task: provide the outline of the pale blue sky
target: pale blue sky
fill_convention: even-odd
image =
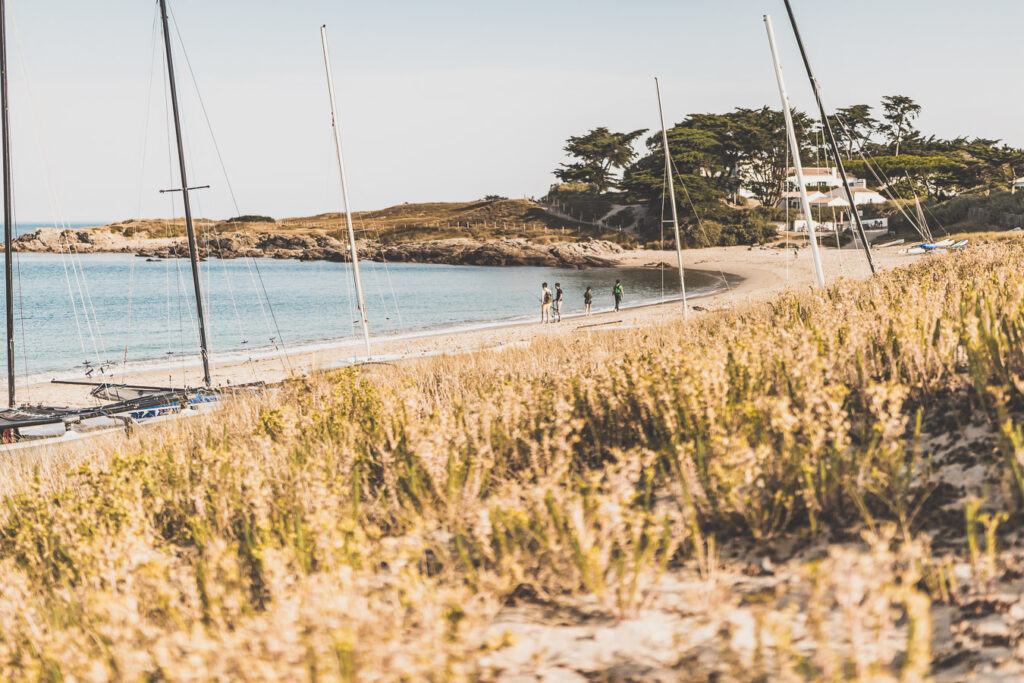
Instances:
[[[284,217],[340,210],[318,29],[323,22],[329,27],[353,204],[359,210],[405,202],[469,200],[488,194],[543,195],[566,137],[603,124],[616,129],[654,128],[658,121],[652,76],[661,76],[668,120],[679,121],[689,112],[779,104],[761,15],[773,15],[794,105],[810,109],[810,94],[780,0],[650,1],[556,0],[504,3],[462,0],[349,2],[318,0],[171,0],[242,212]],[[156,191],[171,185],[161,70],[156,70],[147,137],[144,131],[156,8],[150,0],[7,0],[13,27],[10,49],[18,215],[21,220],[116,220],[135,215],[166,216],[172,208]],[[845,3],[793,0],[829,108],[879,100],[883,94],[908,94],[923,104],[922,129],[942,136],[981,135],[1024,146],[1021,120],[1024,5],[1020,0],[863,0]],[[196,183],[214,186],[201,194],[199,212],[216,218],[235,215],[183,63],[178,64]]]

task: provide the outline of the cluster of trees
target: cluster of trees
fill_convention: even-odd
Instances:
[[[946,199],[972,189],[1008,188],[1015,178],[1024,174],[1024,152],[991,139],[962,137],[948,140],[924,136],[916,127],[922,107],[911,98],[900,94],[882,98],[880,109],[862,103],[837,110],[829,120],[849,171],[888,193],[909,199],[915,195]],[[765,207],[777,204],[791,165],[783,112],[766,107],[758,109],[739,108],[723,114],[691,114],[668,131],[669,145],[678,180],[677,192],[687,230],[697,224],[694,212],[728,227],[752,222],[737,211],[741,187]],[[619,189],[631,200],[650,203],[654,215],[665,193],[664,162],[661,133],[648,136],[642,154],[635,144],[649,132],[644,129],[620,133],[601,127],[568,139],[565,149],[572,161],[555,169],[555,176],[564,183],[585,184],[598,194]],[[801,112],[793,112],[803,161],[811,165],[833,165],[820,122]],[[756,241],[764,226],[746,227],[731,239]]]
[[[843,148],[850,171],[897,196],[909,198],[916,194],[944,200],[973,189],[1008,189],[1016,177],[1024,173],[1024,151],[1007,145],[996,139],[960,137],[949,139],[923,135],[915,126],[922,107],[907,96],[889,96],[882,99],[880,118],[876,118],[874,109],[870,105],[862,104],[840,109],[830,119],[838,141]]]

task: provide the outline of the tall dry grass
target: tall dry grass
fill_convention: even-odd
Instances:
[[[509,599],[564,606],[586,598],[611,617],[626,618],[653,605],[666,572],[689,572],[713,583],[722,545],[739,540],[867,538],[858,550],[844,546],[807,571],[802,599],[818,654],[810,656],[796,644],[791,600],[776,594],[758,612],[759,647],[736,658],[734,677],[816,676],[844,678],[921,677],[930,667],[930,602],[949,595],[949,580],[920,537],[935,480],[922,437],[985,418],[1001,426],[1008,495],[998,506],[1016,515],[1024,487],[1019,414],[1024,402],[1024,246],[1014,241],[831,287],[825,294],[797,294],[686,325],[669,320],[645,330],[591,333],[523,348],[344,371],[306,379],[202,421],[144,434],[116,451],[65,464],[4,465],[21,477],[8,485],[0,520],[0,672],[11,678],[92,680],[220,678],[457,679],[490,675],[476,666],[481,653],[502,646],[483,637],[484,627]]]

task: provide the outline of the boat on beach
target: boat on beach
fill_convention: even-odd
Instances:
[[[222,388],[213,386],[210,369],[199,255],[191,209],[189,185],[180,116],[166,0],[160,0],[159,6],[174,124],[181,187],[170,192],[181,192],[183,199],[200,349],[203,368],[203,384],[199,387],[144,386],[104,381],[52,380],[56,383],[91,387],[89,395],[103,403],[87,407],[67,407],[18,404],[16,391],[14,294],[15,286],[13,239],[14,232],[12,166],[11,161],[5,2],[0,1],[0,107],[2,111],[3,192],[4,216],[6,329],[7,337],[8,408],[0,413],[0,449],[27,442],[40,445],[116,428],[125,428],[178,415],[195,414],[216,407],[223,398],[242,392],[259,391],[264,385],[258,382]]]

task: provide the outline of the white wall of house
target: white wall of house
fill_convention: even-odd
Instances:
[[[843,184],[836,168],[812,168],[804,169],[804,180],[807,187],[841,188]],[[790,168],[790,174],[787,178],[786,184],[787,190],[796,190],[798,186],[794,170]],[[867,188],[866,180],[850,176],[847,176],[851,188]]]
[[[855,206],[875,204],[880,204],[886,201],[885,197],[879,193],[875,191],[860,187],[852,187]],[[830,198],[842,200],[842,206],[848,206],[845,189],[838,188],[827,193]],[[828,204],[833,207],[836,204]]]
[[[817,187],[821,186],[833,188],[838,187],[842,184],[837,171],[835,168],[822,168],[810,167],[803,169],[804,181],[807,187]],[[790,169],[790,174],[787,178],[787,188],[796,189],[798,185],[794,169]]]
[[[780,208],[788,208],[798,211],[802,209],[801,202],[800,193],[796,191],[791,191],[784,193],[777,206]],[[817,199],[824,197],[824,193],[817,191],[810,191],[808,194],[808,200],[812,203]]]

